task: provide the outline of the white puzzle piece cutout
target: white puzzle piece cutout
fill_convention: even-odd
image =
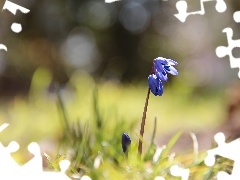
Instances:
[[[2,10],[6,10],[6,9],[10,11],[12,14],[16,15],[17,10],[18,10],[25,14],[30,12],[30,10],[21,6],[11,2],[11,1],[6,0],[6,2],[5,2]]]
[[[218,145],[218,147],[207,151],[207,155],[204,161],[207,166],[213,166],[215,163],[216,157],[214,156],[218,155],[234,161],[234,165],[232,170],[232,174],[231,175],[227,173],[222,171],[218,172],[217,177],[218,180],[239,180],[240,176],[240,158],[239,154],[240,144],[240,138],[228,143],[225,142],[225,138],[224,134],[220,132],[215,135],[214,138]]]
[[[105,0],[105,3],[110,3],[118,1],[121,1],[119,0]]]
[[[230,67],[233,68],[240,68],[240,58],[237,58],[233,57],[232,50],[237,47],[240,48],[240,39],[235,40],[231,39],[233,38],[233,29],[229,27],[226,28],[221,31],[225,33],[226,33],[228,45],[228,47],[222,46],[218,46],[216,49],[216,55],[220,58],[221,58],[228,55],[229,57],[230,63]],[[233,16],[234,21],[238,23],[239,21],[240,23],[240,11],[238,11],[234,13]],[[240,71],[239,69],[238,76],[240,79]]]
[[[70,165],[70,162],[67,160],[62,160],[59,164],[60,168],[60,172],[54,172],[48,171],[50,172],[43,171],[43,163],[39,145],[35,142],[30,143],[28,147],[28,151],[35,156],[26,163],[21,166],[15,161],[11,155],[11,153],[15,152],[19,149],[19,145],[16,141],[11,141],[7,147],[4,147],[0,141],[0,179],[7,180],[13,180],[17,179],[32,180],[32,179],[37,180],[51,180],[55,179],[60,180],[71,180],[66,174],[66,172]],[[7,123],[6,123],[1,126],[0,127],[0,132],[5,129],[8,125]]]
[[[9,11],[13,14],[16,15],[17,10],[18,10],[23,13],[25,14],[30,12],[30,10],[21,6],[11,2],[11,1],[6,0],[6,2],[4,4],[2,11],[4,10],[8,10]],[[22,25],[14,22],[13,24],[12,22],[11,28],[13,32],[18,33],[22,31]]]
[[[13,15],[16,15],[17,10],[18,10],[23,13],[25,14],[30,12],[30,10],[21,6],[11,2],[11,1],[6,0],[2,9],[3,10],[1,11],[6,10],[10,11]],[[11,26],[11,30],[16,33],[18,33],[22,31],[22,25],[18,23],[13,22]],[[1,49],[7,51],[7,47],[3,44],[0,44],[0,51]]]
[[[171,165],[170,171],[171,175],[177,177],[181,177],[181,180],[188,180],[190,172],[190,171],[189,169],[185,169],[180,167],[177,165],[173,165],[172,167]]]
[[[0,44],[0,51],[1,49],[7,51],[7,47],[3,44]]]
[[[2,179],[1,176],[1,174],[11,174],[11,172],[18,172],[19,168],[19,166],[17,162],[12,158],[11,153],[16,152],[19,148],[19,144],[17,142],[13,141],[12,142],[11,141],[7,147],[4,147],[1,142],[0,143],[0,179]]]
[[[176,3],[176,9],[178,10],[178,14],[173,15],[183,23],[184,22],[185,22],[187,17],[191,15],[196,15],[196,14],[200,15],[204,15],[205,13],[204,2],[215,1],[216,1],[216,5],[215,7],[218,12],[221,13],[225,11],[226,11],[227,7],[225,2],[223,1],[225,0],[201,0],[200,3],[201,9],[198,11],[191,12],[187,12],[188,5],[186,1],[185,0],[181,0]]]
[[[153,179],[155,180],[165,180],[165,178],[161,176],[158,176]]]

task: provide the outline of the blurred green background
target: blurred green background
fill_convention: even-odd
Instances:
[[[215,1],[204,3],[205,15],[199,15],[189,16],[183,24],[173,15],[178,13],[175,5],[177,1],[171,0],[166,1],[156,0],[124,0],[108,4],[101,0],[11,0],[13,2],[30,10],[29,14],[22,14],[19,10],[15,16],[5,9],[0,14],[0,43],[5,44],[9,51],[0,50],[0,122],[11,124],[8,128],[1,133],[1,140],[5,145],[14,139],[23,147],[33,141],[39,142],[44,152],[54,153],[62,133],[56,93],[59,87],[68,119],[72,122],[86,122],[93,118],[94,103],[93,99],[94,87],[98,86],[98,106],[102,119],[110,125],[120,120],[137,122],[136,126],[128,132],[133,139],[137,139],[148,86],[147,79],[151,69],[153,59],[160,56],[173,59],[179,63],[176,67],[180,74],[175,77],[169,75],[169,81],[164,84],[164,93],[162,97],[156,97],[151,94],[148,109],[144,139],[149,140],[153,128],[154,116],[158,117],[156,144],[167,134],[180,128],[189,131],[205,131],[213,129],[228,120],[231,109],[230,104],[239,97],[238,90],[234,93],[227,93],[233,85],[239,83],[238,69],[230,69],[229,57],[218,58],[215,53],[215,48],[221,45],[227,46],[226,35],[221,31],[226,27],[231,27],[234,31],[233,39],[238,39],[240,35],[239,30],[240,24],[236,24],[232,19],[233,12],[240,9],[240,4],[238,0],[227,1],[227,10],[223,13],[218,13],[215,9]],[[188,1],[188,12],[200,10],[200,1]],[[13,21],[22,24],[23,30],[19,33],[14,33],[10,28]],[[240,57],[239,49],[235,48],[233,52],[234,57]],[[0,8],[6,1],[0,0]]]

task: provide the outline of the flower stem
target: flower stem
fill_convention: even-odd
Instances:
[[[148,88],[147,96],[146,98],[145,105],[142,118],[140,133],[140,137],[142,137],[143,139],[144,129],[145,124],[147,109],[148,103],[150,92],[150,88]],[[138,152],[138,153],[141,158],[142,150],[142,141],[143,140],[139,139]]]

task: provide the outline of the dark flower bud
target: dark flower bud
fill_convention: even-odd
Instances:
[[[122,149],[124,153],[126,153],[130,144],[131,144],[131,140],[129,136],[130,135],[128,135],[125,133],[123,133],[122,136]]]

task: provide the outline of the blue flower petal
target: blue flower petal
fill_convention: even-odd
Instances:
[[[158,95],[161,96],[162,96],[163,92],[163,85],[161,81],[159,83],[158,91],[159,89]]]
[[[166,68],[164,68],[167,72],[173,75],[178,75],[178,71],[172,66],[166,66]]]
[[[166,71],[163,69],[164,70],[159,72],[156,70],[158,72],[155,73],[158,78],[162,81],[166,82],[168,79]]]
[[[148,84],[151,91],[155,96],[159,95],[160,97],[163,93],[163,85],[160,79],[154,74],[150,75],[149,74],[148,80]]]
[[[153,75],[149,75],[148,80],[148,84],[151,91],[156,97],[157,93],[157,87],[156,89],[157,85],[157,81],[156,83],[155,78],[157,76]]]
[[[156,71],[161,72],[162,72],[164,67],[163,66],[161,62],[162,61],[155,61],[153,62],[154,64],[154,73],[156,73]]]
[[[176,65],[179,64],[175,61],[171,59],[166,59],[168,63],[168,64],[172,66],[172,65]]]
[[[154,62],[164,65],[166,65],[168,63],[166,58],[160,57],[158,57],[154,59]]]

